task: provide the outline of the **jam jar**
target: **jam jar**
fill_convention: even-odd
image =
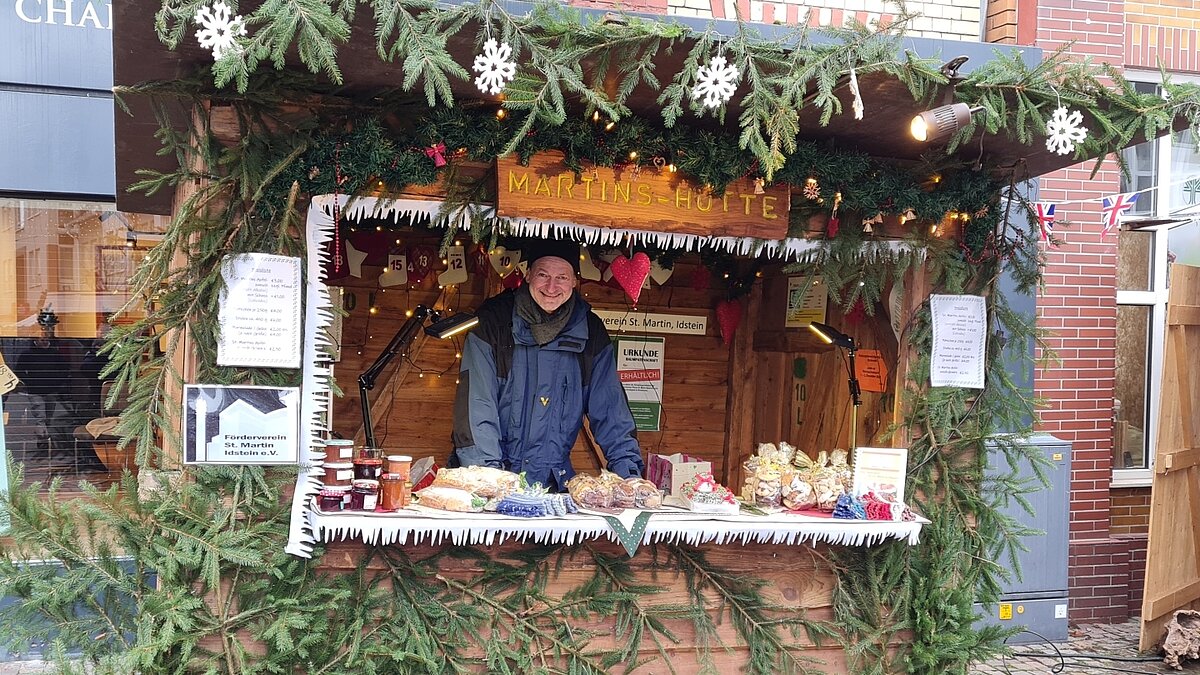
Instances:
[[[326,459],[329,461],[348,461],[352,459],[354,455],[354,444],[353,440],[345,439],[330,439],[325,442]]]
[[[410,476],[412,457],[405,455],[389,455],[385,457],[385,471],[389,473],[395,473],[401,475],[403,480],[408,480]]]
[[[344,509],[346,505],[346,499],[349,491],[346,489],[330,488],[326,488],[319,491],[317,501],[319,510],[323,512],[331,512],[340,511]]]
[[[378,505],[379,491],[379,480],[367,480],[354,480],[350,495],[350,510],[374,511]]]
[[[377,457],[366,457],[360,456],[353,459],[353,475],[354,479],[361,479],[378,480],[383,472],[382,469],[383,460]]]
[[[336,461],[323,464],[324,474],[324,485],[328,487],[347,487],[351,486],[351,482],[355,476],[355,468],[353,464],[349,462],[339,462]]]
[[[405,480],[397,473],[383,473],[380,478],[381,506],[382,510],[387,511],[395,511],[401,509],[405,505],[402,500],[402,490]]]

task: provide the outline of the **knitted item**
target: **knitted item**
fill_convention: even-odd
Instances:
[[[559,494],[513,493],[502,499],[496,506],[496,512],[503,515],[532,518],[538,517],[561,516],[577,512],[577,507],[569,495]]]
[[[867,517],[866,512],[862,501],[848,494],[844,494],[839,497],[832,513],[833,518],[865,520]]]
[[[868,520],[889,521],[897,520],[900,514],[903,509],[903,505],[881,499],[872,493],[868,493],[862,497],[865,508],[865,512]]]

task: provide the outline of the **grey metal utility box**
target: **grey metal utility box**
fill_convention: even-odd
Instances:
[[[1019,553],[1018,560],[1021,578],[1014,573],[1003,589],[1000,601],[989,608],[977,603],[976,612],[983,615],[981,622],[1009,627],[1019,626],[1039,634],[1021,633],[1008,640],[1010,645],[1041,642],[1043,638],[1054,642],[1067,641],[1068,565],[1071,444],[1047,434],[1036,434],[1026,438],[1024,442],[1036,448],[1050,462],[1046,472],[1049,482],[1046,488],[1024,495],[1035,513],[1029,514],[1014,500],[1001,510],[1025,526],[1046,533],[1025,538],[1024,543],[1029,550]],[[993,445],[988,457],[989,475],[1007,473],[1008,465],[1002,451]],[[1026,462],[1018,470],[1018,475],[1025,478],[1035,478],[1032,467]],[[1012,572],[1011,562],[1005,553],[996,563]]]

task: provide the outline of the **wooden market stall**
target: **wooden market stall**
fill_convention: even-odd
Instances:
[[[900,668],[943,673],[999,646],[1002,631],[971,626],[972,604],[996,591],[993,565],[1010,525],[981,497],[983,444],[1025,399],[1000,372],[1004,353],[1029,336],[990,292],[1002,268],[1020,268],[1027,284],[1037,279],[1035,247],[1021,199],[1000,200],[1003,188],[1074,161],[1026,142],[1031,133],[993,134],[974,124],[941,156],[909,135],[910,121],[937,99],[953,100],[976,65],[1001,62],[1004,77],[1038,62],[1040,51],[963,43],[964,58],[941,65],[938,42],[904,38],[899,27],[842,33],[844,55],[830,61],[822,41],[778,44],[770,26],[663,27],[651,17],[576,15],[514,3],[420,8],[423,24],[399,4],[377,13],[251,3],[259,22],[306,23],[301,40],[338,39],[326,49],[289,51],[289,33],[267,32],[218,61],[185,35],[182,9],[138,1],[115,5],[115,79],[131,113],[117,120],[119,207],[177,216],[161,257],[150,256],[146,283],[170,289],[130,339],[170,345],[147,368],[129,360],[134,386],[176,371],[184,382],[300,384],[299,476],[288,513],[263,495],[272,474],[255,467],[188,467],[179,503],[212,495],[219,537],[278,549],[208,557],[183,594],[203,594],[220,619],[213,667],[233,673],[244,651],[313,672],[353,668],[357,658],[384,672],[676,670],[740,668],[758,673]],[[355,387],[417,306],[466,313],[516,277],[499,255],[529,238],[567,238],[587,245],[583,298],[611,319],[647,315],[675,328],[639,333],[664,339],[660,407],[639,441],[644,453],[685,453],[710,462],[718,480],[738,490],[743,463],[761,443],[788,441],[808,457],[856,445],[898,446],[909,451],[907,500],[928,519],[855,519],[791,513],[579,515],[547,520],[466,514],[320,512],[314,508],[325,438],[365,435]],[[303,261],[305,324],[301,368],[241,368],[214,363],[220,270],[227,255],[261,251]],[[449,451],[459,342],[418,338],[381,374],[367,401],[378,446],[443,463]],[[693,73],[664,93],[690,101],[696,49],[715,41],[770,69],[763,91],[786,80],[785,51],[834,67],[764,103],[752,96],[718,103],[724,113],[655,121],[665,113],[645,72]],[[978,325],[976,364],[989,375],[988,387],[930,386],[932,293],[974,296],[989,312]],[[504,64],[491,23],[530,53],[539,76],[481,94],[459,63]],[[851,337],[861,353],[862,406],[852,405],[846,349],[823,345],[804,325],[815,320]],[[652,274],[609,282],[602,264],[645,253],[659,264]],[[328,79],[254,72],[258,64],[295,57]],[[1079,79],[1048,70],[1055,83],[1021,89],[1044,107]],[[583,433],[571,453],[577,471],[598,473],[601,456]],[[159,467],[179,469],[179,438],[166,429]],[[161,380],[166,408],[178,410],[174,379]],[[864,105],[870,105],[870,121],[835,113]],[[141,419],[174,424],[143,401]],[[154,191],[125,194],[140,175]],[[210,74],[242,91],[209,87]],[[450,259],[467,267],[452,283]],[[997,87],[977,97],[1012,95]],[[425,98],[408,90],[422,80]]]

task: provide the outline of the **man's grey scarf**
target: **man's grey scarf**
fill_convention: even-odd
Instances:
[[[553,340],[566,326],[573,312],[576,296],[573,290],[567,301],[552,313],[545,312],[532,297],[528,285],[524,285],[516,291],[515,306],[517,315],[529,324],[535,341],[540,346],[544,346]]]

